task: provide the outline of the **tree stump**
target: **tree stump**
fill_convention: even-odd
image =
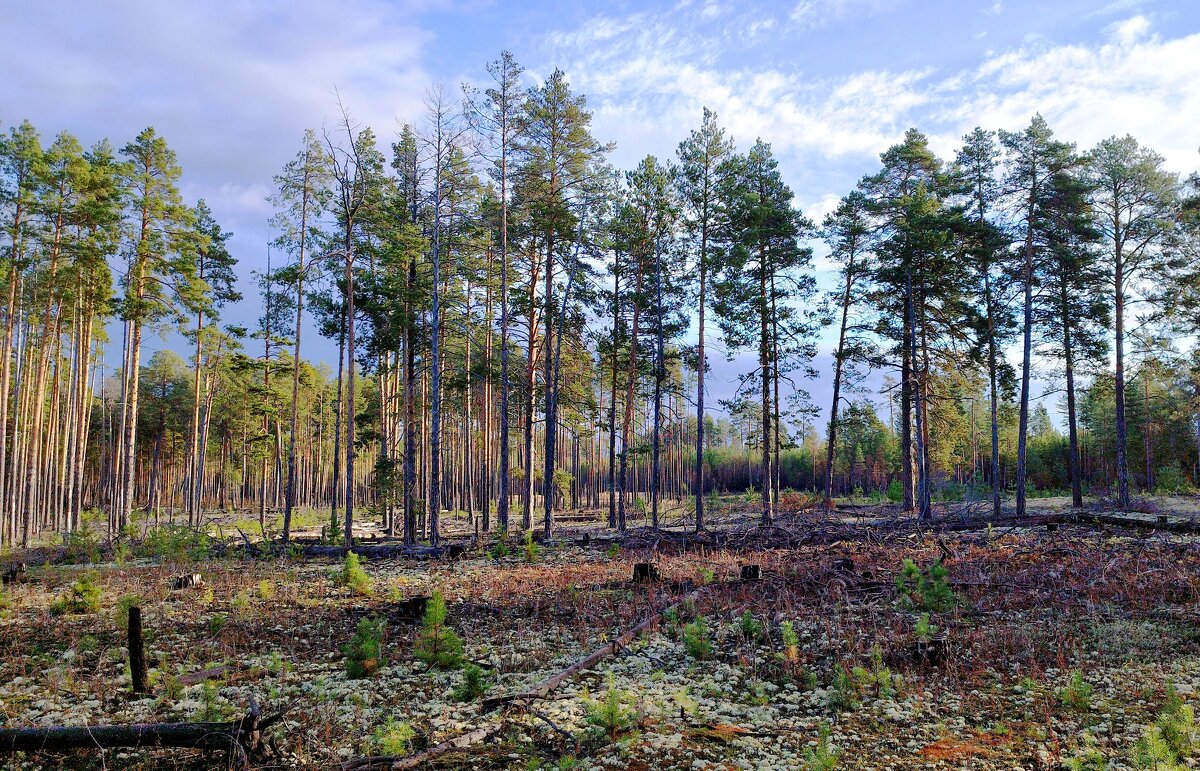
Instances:
[[[408,623],[419,623],[424,617],[427,604],[430,598],[425,595],[418,595],[406,599],[398,603],[395,613],[397,620]]]
[[[759,581],[761,578],[761,570],[759,565],[755,564],[751,564],[747,565],[742,565],[740,569],[740,577],[742,581]]]
[[[1054,522],[1048,522],[1046,525],[1046,531],[1049,533],[1056,533],[1058,530],[1058,523]]]
[[[633,583],[641,583],[660,580],[661,576],[656,566],[652,563],[634,563],[632,578]]]
[[[172,579],[172,590],[177,591],[200,586],[203,583],[201,574],[183,574]]]
[[[845,573],[854,573],[854,561],[850,558],[837,558],[833,564],[833,569],[838,572]]]
[[[18,583],[24,583],[28,581],[28,572],[27,565],[23,562],[13,566],[4,572],[2,578],[2,584],[6,585]]]
[[[141,610],[139,606],[131,606],[128,611],[128,648],[132,685],[132,692],[135,697],[148,693],[147,686],[147,668],[143,644]]]

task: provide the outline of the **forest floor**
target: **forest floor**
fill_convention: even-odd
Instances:
[[[541,545],[533,555],[514,539],[506,556],[476,548],[456,558],[364,560],[370,593],[358,593],[339,582],[340,558],[254,558],[241,553],[182,561],[141,558],[95,564],[30,563],[27,581],[5,586],[0,605],[0,724],[7,727],[238,719],[254,698],[268,711],[288,706],[284,719],[270,730],[279,750],[254,761],[261,768],[337,768],[364,756],[416,752],[485,727],[488,740],[441,756],[434,767],[495,769],[960,768],[980,769],[1136,768],[1159,727],[1185,726],[1184,755],[1197,741],[1187,708],[1200,694],[1200,537],[1145,528],[1064,524],[937,531],[881,527],[874,512],[834,515],[838,528],[850,517],[860,525],[832,532],[829,516],[807,511],[782,520],[780,531],[834,533],[777,549],[760,537],[733,548],[653,539],[637,530],[619,546],[587,521],[571,527],[596,533],[585,546],[575,537]],[[460,701],[463,670],[430,668],[413,655],[421,626],[401,612],[403,600],[437,590],[447,599],[449,627],[463,640],[465,658],[481,666],[489,697],[523,691],[689,594],[694,598],[660,617],[627,646],[538,699],[521,699],[488,711],[478,696]],[[219,768],[224,759],[185,749],[0,755],[3,768]],[[142,608],[153,695],[131,699],[123,612],[133,602]],[[385,621],[379,670],[362,679],[348,678],[343,650],[364,617]],[[99,586],[98,610],[53,608],[81,582]],[[1188,518],[1198,510],[1193,499],[1163,499],[1143,508]],[[654,562],[662,580],[634,584],[629,579],[637,562]],[[183,572],[203,575],[200,587],[173,591],[170,580]],[[730,503],[726,518],[753,518],[753,506]],[[739,580],[741,565],[760,565],[761,581]],[[896,583],[907,559],[919,568],[902,589]]]

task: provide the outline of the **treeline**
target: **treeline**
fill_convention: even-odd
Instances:
[[[1127,507],[1132,488],[1180,488],[1197,480],[1200,359],[1172,342],[1196,332],[1197,179],[1182,180],[1132,137],[1111,138],[1086,151],[1058,139],[1038,115],[1019,132],[974,130],[951,160],[937,158],[924,135],[912,129],[820,224],[800,213],[767,142],[740,151],[709,110],[670,160],[651,157],[622,173],[607,160],[612,147],[593,136],[587,104],[558,71],[532,88],[507,52],[488,66],[488,87],[429,91],[424,115],[387,145],[343,110],[336,125],[308,133],[275,179],[273,248],[256,280],[263,314],[251,329],[222,323],[225,306],[239,300],[228,237],[203,202],[183,202],[177,157],[151,128],[119,149],[104,141],[86,150],[65,131],[47,145],[28,122],[9,129],[0,146],[1,282],[7,296],[0,356],[0,534],[5,545],[79,527],[84,509],[100,509],[116,533],[143,511],[201,524],[212,509],[256,509],[262,522],[279,512],[283,539],[291,537],[298,508],[321,511],[327,534],[351,538],[355,521],[369,518],[409,541],[440,539],[442,514],[453,511],[481,530],[551,527],[562,508],[603,508],[616,529],[635,516],[657,525],[664,499],[684,500],[695,527],[704,528],[708,492],[755,488],[763,522],[770,523],[785,487],[837,494],[891,494],[906,510],[928,517],[934,498],[970,488],[1000,508],[1003,491],[1015,489],[1018,513],[1029,489],[1110,490]],[[710,341],[717,333],[729,357],[746,351],[755,361],[716,420],[705,400]],[[307,318],[338,347],[334,367],[309,365],[301,346]],[[1060,437],[1044,406],[1031,406],[1034,371],[1057,387],[1068,432]],[[803,379],[832,382],[831,419],[818,437]],[[189,350],[141,358],[149,329],[173,330],[187,338]],[[812,257],[820,243],[840,268],[833,291],[818,291]],[[120,331],[121,366],[111,374],[103,368],[108,330]],[[831,371],[813,370],[821,330],[835,340]]]

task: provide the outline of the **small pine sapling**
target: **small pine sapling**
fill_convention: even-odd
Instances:
[[[703,617],[699,617],[683,626],[683,641],[685,649],[690,657],[700,660],[709,658],[714,650],[710,639],[707,623]]]
[[[524,537],[522,549],[524,560],[528,563],[532,564],[536,562],[541,548],[533,541],[533,530],[527,530]]]
[[[818,736],[816,745],[807,749],[803,757],[806,771],[833,771],[838,768],[841,753],[833,747],[831,741],[832,731],[827,723],[822,722],[818,729]]]
[[[630,698],[629,694],[617,688],[613,677],[610,673],[607,682],[607,687],[602,700],[588,703],[588,723],[601,729],[605,732],[611,741],[615,741],[618,735],[629,728],[633,723],[634,716],[632,710],[626,705]]]
[[[760,637],[762,633],[762,625],[757,621],[749,610],[746,610],[739,619],[739,630],[744,639],[748,642],[752,643],[757,641]]]
[[[365,678],[378,670],[384,662],[384,647],[383,638],[385,625],[383,619],[363,618],[358,623],[354,637],[342,650],[346,658],[345,666],[348,678],[355,679]]]
[[[343,562],[342,568],[339,574],[337,583],[348,588],[355,594],[362,596],[369,596],[372,590],[370,577],[362,567],[359,556],[353,552],[348,552]]]
[[[1086,712],[1091,710],[1093,693],[1094,689],[1083,677],[1080,671],[1076,670],[1071,673],[1067,683],[1057,694],[1059,702],[1064,708],[1077,712]]]
[[[785,660],[790,664],[796,664],[799,660],[799,639],[794,627],[793,621],[786,620],[780,623],[780,631],[783,647],[783,655]]]
[[[940,561],[935,561],[928,570],[923,570],[911,559],[906,558],[895,582],[897,592],[908,606],[924,611],[935,612],[951,610],[957,603],[957,598],[947,581],[948,571]]]
[[[435,590],[426,604],[422,627],[415,644],[415,653],[417,658],[429,666],[444,669],[451,669],[460,665],[462,659],[463,644],[455,632],[446,625],[447,608],[443,596],[440,591]]]
[[[455,700],[461,702],[469,702],[478,700],[486,694],[490,687],[490,678],[481,667],[473,663],[467,665],[463,671],[463,681],[452,689],[452,695]]]
[[[388,756],[402,756],[410,753],[416,734],[412,726],[407,722],[397,721],[393,716],[389,716],[385,723],[377,727],[371,735],[371,744],[373,749],[381,755]]]

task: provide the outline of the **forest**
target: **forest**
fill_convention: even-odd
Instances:
[[[19,123],[0,135],[0,563],[6,580],[0,596],[0,759],[16,768],[140,767],[385,768],[1186,768],[1200,748],[1190,697],[1200,681],[1198,541],[1200,506],[1200,172],[1175,168],[1131,135],[1083,148],[1034,114],[1024,126],[974,128],[946,158],[912,127],[822,216],[805,215],[766,138],[732,137],[706,108],[672,155],[620,170],[563,70],[535,83],[507,51],[487,65],[487,83],[429,87],[423,112],[395,130],[361,125],[339,97],[334,120],[304,133],[274,178],[266,255],[237,255],[206,201],[184,199],[186,173],[167,139],[149,127],[125,143],[82,144],[69,130]]]

